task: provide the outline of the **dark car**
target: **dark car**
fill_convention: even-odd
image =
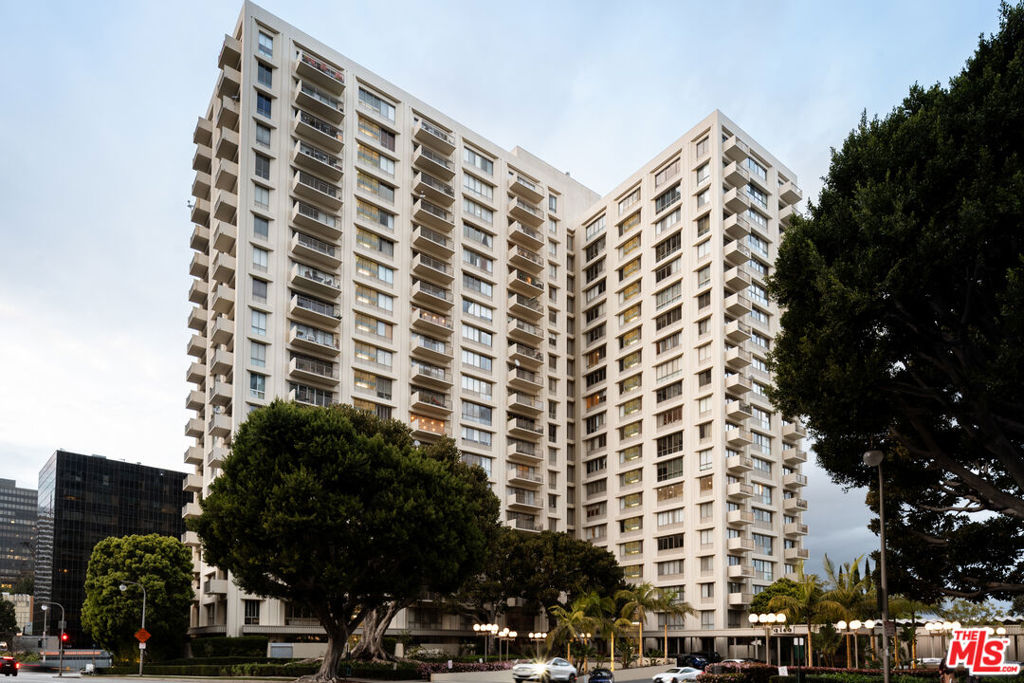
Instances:
[[[588,683],[614,683],[614,675],[612,671],[606,668],[594,668],[589,674],[588,679]]]
[[[12,675],[17,676],[20,665],[12,656],[5,656],[0,659],[0,671],[6,676]]]
[[[697,652],[693,653],[683,654],[677,656],[676,661],[678,666],[687,666],[703,670],[710,663],[717,663],[721,661],[721,656],[716,652]]]

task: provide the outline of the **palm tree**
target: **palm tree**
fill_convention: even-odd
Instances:
[[[625,601],[620,613],[622,618],[639,623],[639,640],[638,647],[641,667],[643,663],[643,639],[642,630],[648,611],[657,611],[659,602],[658,591],[650,582],[644,582],[633,587],[619,590],[616,594],[616,599]]]
[[[799,567],[794,595],[776,595],[769,601],[769,609],[783,611],[791,622],[806,624],[808,641],[806,665],[812,667],[812,624],[843,615],[846,611],[841,604],[825,596],[819,577],[813,574],[804,574],[802,562]]]
[[[866,616],[869,608],[872,585],[866,562],[864,576],[861,575],[860,564],[864,558],[862,554],[850,562],[844,563],[838,567],[826,555],[824,559],[827,592],[825,597],[842,605],[844,609],[844,618],[848,621]],[[847,662],[847,667],[851,666],[849,640],[851,635],[847,632],[844,636]]]
[[[670,615],[678,615],[683,616],[696,614],[696,610],[687,602],[683,600],[676,590],[659,588],[656,603],[654,609],[658,612],[665,614],[664,635],[664,655],[667,660],[668,656],[668,624]]]
[[[935,605],[917,601],[901,595],[897,595],[890,598],[889,611],[891,618],[909,617],[911,621],[910,625],[904,629],[904,636],[908,643],[908,653],[912,668],[916,668],[916,621],[917,617],[926,613],[933,613],[937,610]],[[895,638],[894,649],[896,660],[896,665],[899,666],[899,630]]]
[[[587,609],[586,596],[579,596],[567,608],[559,604],[551,606],[549,610],[550,615],[556,619],[556,627],[549,633],[547,643],[549,650],[564,637],[566,640],[566,658],[570,660],[570,646],[572,641],[580,639],[581,635],[594,631],[596,624],[594,617],[587,615]]]

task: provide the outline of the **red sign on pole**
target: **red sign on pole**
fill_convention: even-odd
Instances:
[[[152,635],[145,629],[139,629],[134,635],[137,640],[141,643],[145,643]]]

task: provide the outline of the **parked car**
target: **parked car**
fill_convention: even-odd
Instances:
[[[722,658],[717,652],[694,652],[696,653],[682,654],[677,656],[676,660],[677,666],[684,667],[691,667],[703,670],[707,664],[720,662]]]
[[[0,671],[6,676],[12,675],[17,676],[21,664],[15,660],[14,657],[8,656],[3,656],[0,660]]]
[[[689,681],[696,680],[697,676],[703,672],[701,670],[693,667],[676,667],[652,676],[653,683],[679,683],[682,681]]]
[[[588,676],[588,683],[614,683],[614,674],[609,668],[598,667],[591,670]]]
[[[530,662],[515,665],[512,670],[513,679],[516,683],[533,680],[545,683],[552,681],[566,681],[570,683],[575,683],[578,673],[576,667],[563,658],[556,657],[544,662]]]

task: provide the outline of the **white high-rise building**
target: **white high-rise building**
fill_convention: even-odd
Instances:
[[[196,439],[184,459],[196,468],[185,486],[202,496],[227,453],[226,440],[250,410],[280,396],[316,406],[344,401],[409,423],[421,441],[447,435],[491,477],[506,523],[526,531],[566,530],[615,552],[630,578],[679,588],[701,613],[684,624],[669,624],[670,636],[735,636],[753,592],[794,569],[803,556],[801,428],[774,413],[764,396],[764,357],[779,320],[763,291],[783,226],[801,197],[792,174],[717,110],[605,198],[520,148],[505,150],[248,1],[219,55],[220,74],[208,108],[196,125],[192,223],[190,354],[187,435]],[[242,593],[224,573],[201,562],[196,536],[184,536],[197,555],[195,634],[267,634],[279,639],[318,633],[316,622],[297,608]],[[472,634],[470,623],[424,604],[399,616],[394,628],[433,640]]]

